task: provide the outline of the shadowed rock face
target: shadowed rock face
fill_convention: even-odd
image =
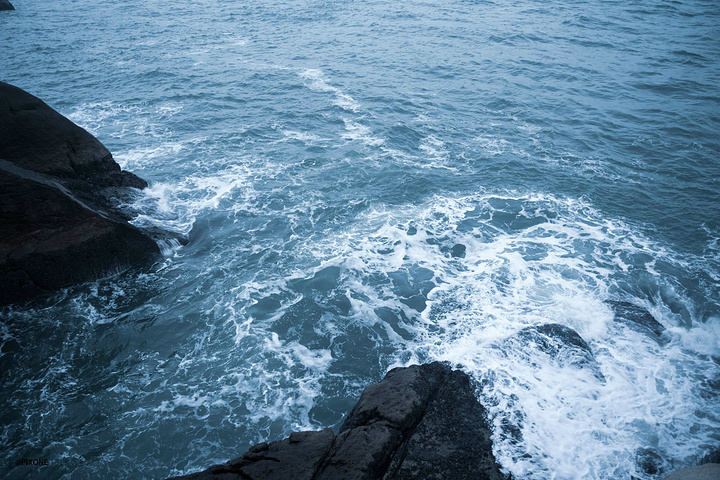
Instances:
[[[35,97],[14,86],[0,82],[0,285],[0,305],[24,301],[57,289],[97,278],[108,273],[147,261],[160,252],[156,243],[126,221],[127,217],[114,206],[114,198],[122,195],[129,187],[144,188],[148,183],[131,173],[122,171],[109,152],[98,140]]]
[[[0,11],[5,10],[15,10],[13,5],[8,1],[10,0],[0,0]]]
[[[385,480],[436,479],[499,480],[504,478],[492,454],[491,434],[485,419],[486,411],[475,399],[468,375],[437,363],[392,369],[381,382],[367,387],[336,436],[331,430],[294,433],[284,440],[255,445],[241,457],[198,473],[174,478],[187,480],[234,479],[252,480],[269,479],[321,480],[340,479],[381,479]]]
[[[0,283],[4,284],[0,292],[0,304],[22,301],[53,290],[98,277],[114,269],[126,268],[144,260],[149,260],[158,250],[157,245],[136,228],[126,223],[108,218],[89,208],[60,186],[35,180],[28,176],[21,176],[22,169],[9,169],[6,162],[0,166],[0,268]]]

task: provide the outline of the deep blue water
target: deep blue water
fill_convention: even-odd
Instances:
[[[151,182],[128,208],[138,225],[156,225],[189,235],[188,246],[164,245],[165,257],[148,270],[123,272],[34,303],[1,309],[0,475],[9,478],[159,478],[194,471],[239,455],[255,442],[280,439],[293,430],[337,427],[365,385],[380,379],[389,367],[437,359],[451,362],[484,385],[477,395],[488,409],[499,463],[519,479],[656,479],[647,462],[666,472],[695,463],[703,452],[720,444],[720,17],[720,4],[713,1],[326,1],[172,2],[153,0],[115,2],[14,0],[15,12],[0,12],[0,78],[36,95],[102,140],[121,165]],[[555,322],[574,328],[591,346],[602,379],[568,359],[551,358],[514,337],[525,326]],[[669,332],[666,346],[614,320],[607,300],[626,301],[647,309]],[[48,458],[51,468],[14,467],[19,458]]]

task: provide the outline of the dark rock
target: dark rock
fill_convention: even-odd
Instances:
[[[606,303],[610,306],[614,313],[614,320],[625,325],[630,328],[646,335],[662,345],[668,344],[668,339],[664,337],[665,329],[647,310],[632,303],[612,300],[606,300]]]
[[[8,1],[10,0],[0,0],[0,11],[5,10],[15,10],[14,6]]]
[[[402,444],[392,461],[385,478],[402,479],[442,479],[446,478],[461,479],[495,479],[506,478],[500,473],[492,452],[491,432],[485,421],[486,413],[475,397],[466,374],[458,371],[452,371],[433,400],[429,404],[421,420],[407,440]]]
[[[66,286],[96,278],[109,271],[122,269],[150,258],[159,251],[156,243],[132,225],[108,218],[86,206],[62,186],[4,161],[0,161],[0,282],[4,286],[0,291],[0,304],[22,301]]]
[[[220,479],[284,479],[311,480],[330,450],[335,435],[329,428],[318,432],[294,432],[286,439],[270,443],[262,443],[252,447],[240,457],[221,465],[215,465],[204,471],[177,478],[191,480]]]
[[[128,193],[128,187],[144,188],[148,183],[131,173],[122,171],[109,152],[98,140],[35,97],[14,86],[0,82],[0,285],[0,305],[23,301],[73,284],[91,280],[147,261],[159,253],[157,244],[135,227],[127,223],[128,216],[117,208],[117,198]]]
[[[591,355],[592,353],[589,346],[579,334],[575,330],[560,324],[544,324],[523,329],[519,332],[519,336],[527,339],[531,338],[535,340],[543,351],[553,356],[557,356],[566,347],[577,349]]]
[[[652,448],[641,448],[636,451],[636,463],[641,470],[646,474],[651,475],[657,475],[663,473],[665,470],[665,462],[660,454]]]
[[[491,434],[485,419],[486,413],[475,397],[468,376],[439,363],[392,369],[380,383],[366,387],[357,404],[346,419],[337,436],[330,431],[293,433],[285,440],[255,446],[239,458],[198,473],[174,478],[191,480],[229,479],[294,479],[298,480],[363,479],[403,480],[416,479],[447,479],[499,480],[504,478],[492,454]]]

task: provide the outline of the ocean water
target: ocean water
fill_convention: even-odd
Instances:
[[[122,272],[30,304],[0,309],[0,476],[15,479],[160,478],[195,471],[237,456],[254,443],[281,439],[293,430],[338,427],[366,384],[380,380],[390,367],[435,360],[447,361],[474,377],[493,428],[495,453],[504,470],[521,480],[656,479],[677,468],[691,465],[720,443],[720,5],[710,0],[570,1],[566,0],[254,1],[164,1],[14,0],[15,12],[0,12],[0,79],[30,91],[98,137],[122,166],[148,180],[150,187],[125,206],[138,226],[159,226],[188,236],[188,245],[163,244],[163,258],[146,269]],[[572,328],[590,345],[591,358],[561,347],[553,354],[519,332],[549,322]],[[610,301],[627,302],[647,310],[667,330],[661,339],[615,319]],[[49,467],[15,466],[21,458],[49,459]]]

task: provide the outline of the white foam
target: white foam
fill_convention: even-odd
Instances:
[[[83,104],[76,107],[71,111],[63,113],[72,121],[87,130],[96,137],[103,136],[122,138],[126,136],[129,131],[141,135],[152,137],[156,139],[167,137],[167,120],[184,109],[182,104],[171,102],[150,107],[144,105],[128,104],[113,102],[97,102]]]
[[[438,159],[446,159],[449,152],[448,150],[444,149],[445,143],[433,135],[429,135],[431,136],[426,137],[420,142],[419,149],[429,156]]]
[[[177,183],[155,182],[142,191],[132,206],[138,213],[131,223],[139,226],[154,225],[183,234],[188,234],[197,216],[204,211],[217,210],[226,199],[234,198],[240,202],[231,202],[230,207],[237,209],[245,205],[244,200],[253,195],[252,183],[249,179],[252,173],[246,164],[230,164],[226,169],[208,176],[196,175],[183,178]]]
[[[502,465],[520,479],[647,478],[638,468],[635,451],[652,447],[667,461],[683,462],[711,439],[719,424],[711,413],[720,405],[701,390],[703,374],[711,378],[717,367],[706,355],[717,355],[720,337],[717,319],[690,318],[692,328],[683,327],[687,320],[663,304],[663,298],[683,304],[687,312],[694,312],[693,301],[682,292],[681,279],[656,273],[651,266],[659,259],[688,274],[693,262],[637,233],[636,229],[618,220],[604,218],[584,200],[540,195],[477,195],[461,198],[437,197],[425,205],[367,211],[351,232],[344,232],[315,245],[317,258],[328,258],[346,272],[342,285],[352,306],[351,316],[364,324],[381,326],[397,350],[395,365],[422,359],[446,360],[461,367],[484,384],[481,396],[494,424],[496,453]],[[559,363],[536,350],[526,354],[522,343],[507,344],[521,328],[546,323],[558,323],[576,330],[591,347],[597,364],[593,369]],[[612,311],[604,301],[614,298],[649,306],[658,320],[670,329],[671,343],[664,347],[643,334],[614,321]],[[412,278],[419,267],[431,271],[435,288],[427,294],[427,307],[420,312],[398,301],[391,274]],[[398,326],[389,325],[374,312],[382,306],[404,314],[410,320]],[[638,298],[634,290],[624,290],[635,281],[655,285],[656,296]],[[454,244],[466,245],[464,258],[449,255]],[[513,437],[509,424],[521,434]],[[505,224],[493,219],[508,218]]]
[[[318,69],[308,69],[299,73],[300,77],[308,81],[308,87],[315,91],[333,93],[335,97],[333,103],[345,110],[350,112],[357,113],[360,108],[360,104],[353,98],[349,95],[345,94],[342,90],[329,84],[325,77],[324,73]]]
[[[712,317],[703,323],[696,324],[692,329],[688,330],[680,328],[676,328],[671,331],[681,338],[683,348],[687,349],[702,355],[720,357],[720,318],[716,317]]]
[[[141,107],[134,105],[128,105],[109,102],[96,102],[92,103],[88,103],[77,106],[72,111],[65,113],[66,117],[85,129],[95,136],[98,136],[100,129],[108,124],[113,124],[117,125],[118,121],[116,117],[128,115],[140,115],[142,111]]]
[[[346,132],[341,137],[353,141],[359,141],[369,146],[379,146],[385,143],[384,139],[374,136],[370,128],[351,119],[347,118],[343,118]]]
[[[302,142],[308,145],[316,145],[322,142],[326,142],[328,139],[323,138],[319,136],[308,132],[304,132],[291,130],[280,130],[286,140],[297,140]]]
[[[484,136],[478,136],[473,139],[473,141],[477,142],[486,154],[493,156],[504,154],[506,150],[511,144],[507,140],[500,138],[495,138]]]
[[[162,161],[166,159],[173,159],[187,148],[187,144],[182,142],[174,141],[169,141],[158,144],[154,144],[150,146],[134,148],[126,151],[121,151],[114,155],[115,159],[122,168],[128,170],[135,170],[146,167],[157,161]]]

